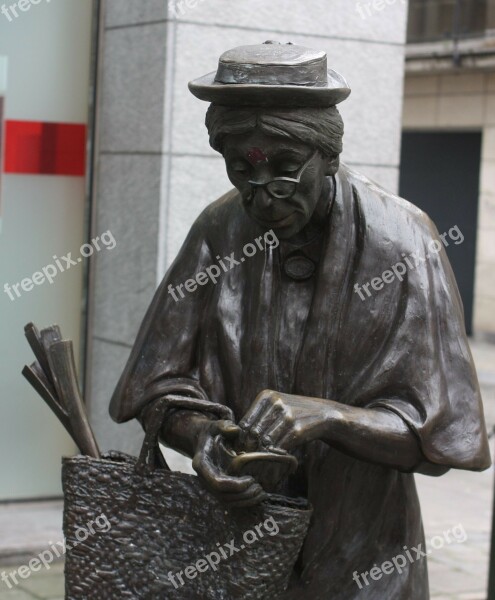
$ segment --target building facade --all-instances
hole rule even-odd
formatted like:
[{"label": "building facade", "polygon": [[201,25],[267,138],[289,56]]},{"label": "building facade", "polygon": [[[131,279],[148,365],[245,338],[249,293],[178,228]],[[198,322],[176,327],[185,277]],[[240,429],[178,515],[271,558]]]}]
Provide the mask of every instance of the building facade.
[{"label": "building facade", "polygon": [[[427,143],[438,142],[436,147],[450,163],[445,172],[446,178],[457,178],[455,170],[472,169],[478,184],[478,190],[464,196],[462,180],[446,202],[463,206],[463,221],[460,226],[470,222],[475,225],[471,237],[474,250],[472,257],[459,259],[459,270],[473,270],[473,277],[466,290],[465,306],[470,303],[470,293],[473,307],[472,321],[474,334],[494,339],[495,333],[495,2],[491,0],[455,0],[427,3],[416,0],[411,0],[405,71],[405,91],[403,120],[404,136],[415,133]],[[479,136],[473,147],[468,135]],[[458,141],[460,153],[456,153],[455,145]],[[465,250],[459,249],[455,251],[460,255]],[[433,206],[438,199],[430,199]],[[432,159],[427,150],[427,160]],[[463,173],[464,180],[470,173]],[[479,154],[474,161],[473,154]]]}]

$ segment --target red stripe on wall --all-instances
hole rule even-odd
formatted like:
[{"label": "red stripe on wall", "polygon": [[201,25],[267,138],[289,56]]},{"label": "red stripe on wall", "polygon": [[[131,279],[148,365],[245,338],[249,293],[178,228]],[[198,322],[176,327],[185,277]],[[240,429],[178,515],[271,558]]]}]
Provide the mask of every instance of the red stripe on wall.
[{"label": "red stripe on wall", "polygon": [[86,125],[82,124],[52,123],[8,120],[5,123],[5,149],[4,172],[14,174],[35,174],[81,176],[85,176],[86,130]]}]

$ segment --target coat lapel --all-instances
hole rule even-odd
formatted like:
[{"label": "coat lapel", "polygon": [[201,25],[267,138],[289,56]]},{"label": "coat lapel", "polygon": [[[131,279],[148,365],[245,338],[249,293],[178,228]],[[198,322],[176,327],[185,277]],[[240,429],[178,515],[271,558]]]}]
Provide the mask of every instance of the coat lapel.
[{"label": "coat lapel", "polygon": [[336,196],[329,216],[330,222],[326,230],[323,244],[322,257],[318,270],[314,296],[307,323],[303,342],[298,361],[295,388],[298,394],[316,397],[334,399],[336,387],[335,382],[335,365],[338,354],[338,339],[341,320],[349,299],[349,289],[355,262],[357,258],[359,222],[357,203],[347,177],[345,167],[341,167],[336,177]]}]

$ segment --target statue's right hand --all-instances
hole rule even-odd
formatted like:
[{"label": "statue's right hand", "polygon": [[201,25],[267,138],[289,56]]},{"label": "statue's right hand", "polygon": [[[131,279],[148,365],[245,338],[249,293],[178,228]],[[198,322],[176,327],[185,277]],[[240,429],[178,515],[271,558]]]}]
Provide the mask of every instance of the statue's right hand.
[{"label": "statue's right hand", "polygon": [[222,450],[222,440],[237,438],[240,430],[232,421],[224,420],[208,422],[199,435],[193,460],[193,467],[210,491],[226,503],[232,506],[241,507],[251,506],[260,503],[266,495],[261,485],[250,476],[244,476],[240,477],[228,475],[225,471],[224,456]]}]

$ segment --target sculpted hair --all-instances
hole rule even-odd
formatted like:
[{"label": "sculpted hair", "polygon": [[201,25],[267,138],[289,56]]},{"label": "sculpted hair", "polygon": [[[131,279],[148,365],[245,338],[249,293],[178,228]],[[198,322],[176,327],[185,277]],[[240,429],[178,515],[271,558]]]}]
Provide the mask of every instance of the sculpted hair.
[{"label": "sculpted hair", "polygon": [[246,107],[238,108],[211,104],[206,114],[206,125],[209,134],[211,147],[217,151],[223,154],[223,146],[226,136],[248,133],[258,128],[268,135],[290,138],[313,147],[321,151],[323,155],[329,158],[337,157],[342,151],[343,147],[342,139],[344,132],[344,125],[340,114],[336,107],[320,108],[305,107],[301,108],[265,107]]}]

